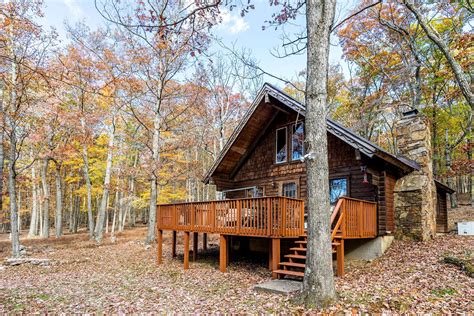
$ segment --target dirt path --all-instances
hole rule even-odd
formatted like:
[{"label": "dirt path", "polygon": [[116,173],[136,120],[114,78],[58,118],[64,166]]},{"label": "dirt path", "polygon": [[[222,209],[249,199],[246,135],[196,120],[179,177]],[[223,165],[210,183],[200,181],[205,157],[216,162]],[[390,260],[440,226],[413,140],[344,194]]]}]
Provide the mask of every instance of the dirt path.
[{"label": "dirt path", "polygon": [[[108,241],[100,247],[89,241],[85,234],[64,237],[59,240],[26,240],[21,243],[26,245],[29,257],[52,259],[51,265],[41,266],[27,264],[11,267],[0,268],[0,313],[20,312],[24,313],[39,312],[96,312],[115,313],[172,311],[210,313],[217,312],[240,313],[304,313],[303,308],[293,304],[290,297],[255,292],[252,287],[257,283],[270,279],[270,275],[264,266],[245,263],[231,263],[229,273],[219,273],[218,268],[217,244],[211,240],[210,252],[191,265],[191,270],[183,271],[181,258],[171,260],[169,244],[165,239],[164,264],[159,267],[155,265],[155,248],[145,246],[142,242],[145,235],[144,227],[120,234],[117,243],[112,244]],[[474,251],[474,238],[468,237],[445,236],[426,243],[414,243],[396,242],[385,256],[372,262],[352,264],[344,278],[336,280],[341,301],[328,310],[351,312],[356,309],[370,312],[397,311],[465,312],[474,310],[474,281],[455,267],[439,262],[446,253],[472,258]],[[0,257],[1,261],[9,252],[9,242],[4,239],[0,241]],[[178,243],[178,253],[182,253],[182,249]]]}]

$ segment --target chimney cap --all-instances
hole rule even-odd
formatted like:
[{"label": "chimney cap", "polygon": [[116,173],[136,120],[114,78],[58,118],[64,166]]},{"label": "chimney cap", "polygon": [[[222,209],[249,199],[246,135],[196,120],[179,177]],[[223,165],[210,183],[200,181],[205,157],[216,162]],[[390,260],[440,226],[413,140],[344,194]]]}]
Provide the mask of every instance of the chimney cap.
[{"label": "chimney cap", "polygon": [[403,117],[408,117],[415,116],[420,112],[416,109],[411,109],[402,113]]}]

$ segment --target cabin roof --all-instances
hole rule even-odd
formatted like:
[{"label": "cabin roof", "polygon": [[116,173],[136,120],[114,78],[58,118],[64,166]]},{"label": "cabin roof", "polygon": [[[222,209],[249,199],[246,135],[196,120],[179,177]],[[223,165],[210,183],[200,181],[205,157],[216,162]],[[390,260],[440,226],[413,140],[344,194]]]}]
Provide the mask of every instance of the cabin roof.
[{"label": "cabin roof", "polygon": [[[222,175],[232,175],[242,164],[256,145],[280,110],[286,113],[288,109],[292,110],[304,117],[306,108],[303,104],[299,102],[281,90],[266,82],[257,95],[257,96],[244,116],[237,126],[213,164],[204,177],[204,182],[209,183],[211,177],[217,174]],[[396,156],[364,138],[333,120],[327,118],[327,131],[356,149],[370,158],[377,157],[398,168],[405,172],[409,172],[413,170],[419,170],[419,166],[416,162],[401,156]]]},{"label": "cabin roof", "polygon": [[440,181],[435,179],[434,181],[435,181],[436,188],[439,190],[444,191],[449,194],[454,194],[452,193],[456,192],[456,191]]}]

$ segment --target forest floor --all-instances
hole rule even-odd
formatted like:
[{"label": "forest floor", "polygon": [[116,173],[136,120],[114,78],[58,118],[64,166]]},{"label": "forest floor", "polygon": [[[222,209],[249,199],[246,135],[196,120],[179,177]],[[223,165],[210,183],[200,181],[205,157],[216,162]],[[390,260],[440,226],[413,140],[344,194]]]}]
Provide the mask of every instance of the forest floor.
[{"label": "forest floor", "polygon": [[[155,248],[144,245],[145,228],[138,228],[118,234],[116,243],[111,243],[108,238],[101,246],[89,241],[86,234],[67,235],[59,239],[39,240],[21,240],[26,247],[28,257],[51,259],[50,265],[23,264],[16,266],[0,266],[0,313],[112,313],[167,312],[176,311],[188,313],[293,313],[300,314],[308,312],[295,303],[295,297],[253,291],[254,285],[270,279],[270,274],[264,262],[235,261],[230,264],[228,273],[221,273],[218,269],[218,249],[216,236],[211,237],[208,253],[198,255],[197,262],[192,262],[189,270],[183,270],[182,257],[171,259],[170,235],[165,233],[164,248],[164,264],[156,266]],[[325,312],[399,312],[464,313],[474,310],[474,279],[456,267],[442,262],[444,256],[449,255],[472,260],[474,252],[474,237],[445,235],[425,243],[395,241],[386,254],[380,258],[372,261],[349,263],[344,278],[335,278],[340,301]],[[0,265],[9,253],[9,243],[4,234],[0,239]],[[178,253],[182,254],[182,245],[178,237]]]}]

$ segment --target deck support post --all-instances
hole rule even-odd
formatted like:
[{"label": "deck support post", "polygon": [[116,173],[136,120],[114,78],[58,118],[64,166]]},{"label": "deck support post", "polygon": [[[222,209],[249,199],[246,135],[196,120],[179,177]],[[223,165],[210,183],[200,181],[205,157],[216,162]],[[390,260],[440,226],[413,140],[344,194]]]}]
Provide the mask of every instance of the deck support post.
[{"label": "deck support post", "polygon": [[340,245],[338,245],[336,250],[337,254],[337,276],[340,277],[344,276],[344,239],[340,239]]},{"label": "deck support post", "polygon": [[189,267],[189,238],[190,233],[188,232],[184,232],[184,269],[188,269]]},{"label": "deck support post", "polygon": [[198,247],[198,232],[194,232],[193,235],[193,261],[196,261],[197,257]]},{"label": "deck support post", "polygon": [[176,257],[176,242],[177,232],[174,230],[172,233],[172,256],[173,258]]},{"label": "deck support post", "polygon": [[280,238],[273,238],[272,241],[272,245],[271,249],[272,255],[272,279],[276,279],[278,278],[278,274],[274,272],[274,271],[278,270],[278,266],[280,261]]},{"label": "deck support post", "polygon": [[227,268],[227,260],[228,240],[228,236],[220,234],[220,247],[219,251],[220,257],[219,263],[220,271],[222,272],[226,272]]},{"label": "deck support post", "polygon": [[162,263],[162,248],[163,236],[163,232],[162,230],[158,230],[157,233],[157,263],[158,265]]},{"label": "deck support post", "polygon": [[203,233],[203,241],[202,239],[203,245],[203,251],[207,251],[207,233]]},{"label": "deck support post", "polygon": [[273,271],[272,254],[272,239],[269,239],[269,257],[268,261],[269,263],[268,267],[269,271]]}]

